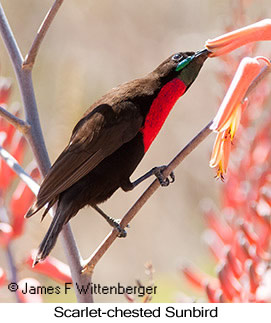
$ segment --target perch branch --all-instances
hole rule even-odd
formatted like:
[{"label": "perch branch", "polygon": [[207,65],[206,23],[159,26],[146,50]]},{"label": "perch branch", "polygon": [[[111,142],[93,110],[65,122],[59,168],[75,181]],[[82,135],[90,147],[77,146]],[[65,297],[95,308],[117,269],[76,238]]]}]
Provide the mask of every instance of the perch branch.
[{"label": "perch branch", "polygon": [[48,12],[41,25],[34,40],[30,49],[22,65],[23,70],[24,69],[32,69],[35,62],[36,57],[41,44],[50,26],[58,11],[64,0],[56,0],[51,8]]},{"label": "perch branch", "polygon": [[7,120],[10,123],[18,130],[24,135],[28,135],[27,134],[30,128],[30,125],[28,124],[23,120],[17,117],[2,107],[0,105],[0,116]]}]

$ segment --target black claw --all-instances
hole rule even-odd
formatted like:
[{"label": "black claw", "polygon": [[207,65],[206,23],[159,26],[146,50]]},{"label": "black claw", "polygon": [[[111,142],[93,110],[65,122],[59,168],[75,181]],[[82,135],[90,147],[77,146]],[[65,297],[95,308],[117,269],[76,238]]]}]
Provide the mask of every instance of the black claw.
[{"label": "black claw", "polygon": [[169,178],[164,176],[163,173],[167,166],[159,166],[161,167],[157,167],[153,168],[153,172],[154,174],[157,178],[158,179],[161,186],[164,187],[168,186],[169,184],[174,182],[175,181],[175,177],[174,172],[171,172],[169,176],[170,177],[170,181]]},{"label": "black claw", "polygon": [[[113,226],[117,231],[118,229],[119,234],[118,235],[119,238],[125,238],[127,236],[127,232],[122,228],[121,229],[119,222],[120,224],[121,219],[115,219],[111,217],[110,218],[110,222],[111,226]],[[129,225],[126,226],[129,227]]]},{"label": "black claw", "polygon": [[170,173],[171,182],[170,180],[170,184],[171,183],[175,182],[175,175],[173,171]]},{"label": "black claw", "polygon": [[119,232],[118,237],[121,238],[125,238],[127,236],[127,232],[123,229],[120,227],[116,227],[116,228]]},{"label": "black claw", "polygon": [[[119,225],[122,219],[118,218],[120,219],[114,219],[114,221],[118,223]],[[130,228],[130,224],[127,224],[126,227],[129,228]]]},{"label": "black claw", "polygon": [[160,185],[164,187],[168,186],[170,182],[168,178],[162,178],[164,179],[159,179]]},{"label": "black claw", "polygon": [[127,236],[127,232],[122,228],[121,228],[119,224],[121,220],[119,219],[114,219],[113,225],[115,229],[116,228],[117,229],[119,233],[118,236],[120,238],[125,238]]}]

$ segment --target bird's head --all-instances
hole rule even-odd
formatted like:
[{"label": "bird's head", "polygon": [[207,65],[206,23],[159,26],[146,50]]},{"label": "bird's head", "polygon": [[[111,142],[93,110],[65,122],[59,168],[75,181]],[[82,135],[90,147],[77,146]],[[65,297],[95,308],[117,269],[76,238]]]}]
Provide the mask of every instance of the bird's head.
[{"label": "bird's head", "polygon": [[193,82],[194,82],[203,64],[208,57],[210,53],[206,48],[202,50],[197,52],[179,52],[172,55],[158,66],[154,71],[154,73],[157,73],[162,81],[166,83],[167,82],[175,78],[178,78],[184,82],[186,86],[186,91]]}]

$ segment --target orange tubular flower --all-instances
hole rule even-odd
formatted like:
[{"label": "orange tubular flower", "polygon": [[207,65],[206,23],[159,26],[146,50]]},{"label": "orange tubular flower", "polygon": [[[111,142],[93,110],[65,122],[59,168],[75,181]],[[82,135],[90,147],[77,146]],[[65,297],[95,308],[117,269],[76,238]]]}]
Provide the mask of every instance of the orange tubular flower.
[{"label": "orange tubular flower", "polygon": [[271,19],[265,19],[258,22],[236,30],[225,34],[216,38],[207,41],[205,45],[208,50],[211,51],[210,57],[220,56],[232,51],[235,49],[240,47],[251,42],[260,41],[264,41],[271,40]]},{"label": "orange tubular flower", "polygon": [[247,107],[248,99],[244,98],[249,87],[252,82],[260,72],[262,67],[260,62],[263,61],[270,66],[270,62],[267,58],[260,56],[253,58],[246,57],[242,60],[232,81],[228,90],[214,119],[210,129],[218,133],[213,149],[212,155],[209,166],[218,168],[217,177],[223,178],[223,174],[226,173],[231,147],[231,141],[232,141],[240,123],[242,111]]},{"label": "orange tubular flower", "polygon": [[240,119],[240,114],[242,107],[246,106],[247,102],[243,100],[245,96],[246,92],[248,88],[252,82],[260,72],[262,67],[260,63],[261,59],[265,62],[270,66],[270,62],[267,58],[260,56],[253,58],[245,57],[241,62],[232,81],[228,90],[224,98],[217,114],[213,121],[211,129],[215,131],[223,131],[233,125],[235,129],[231,129],[236,131],[236,127],[239,119]]},{"label": "orange tubular flower", "polygon": [[223,180],[225,179],[224,178],[223,174],[226,173],[227,168],[229,159],[231,140],[230,136],[229,131],[219,132],[218,134],[215,141],[212,154],[211,159],[209,163],[209,166],[213,168],[217,167],[217,173],[216,177],[219,178],[219,177]]}]

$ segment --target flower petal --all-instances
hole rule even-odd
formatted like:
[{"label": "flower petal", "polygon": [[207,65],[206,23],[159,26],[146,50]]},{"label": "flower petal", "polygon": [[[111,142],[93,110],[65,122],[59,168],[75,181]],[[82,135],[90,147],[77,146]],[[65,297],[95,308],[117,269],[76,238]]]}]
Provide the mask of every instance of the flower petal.
[{"label": "flower petal", "polygon": [[231,148],[231,137],[229,133],[225,136],[225,138],[223,142],[223,150],[222,167],[222,175],[227,172],[228,165],[229,159]]},{"label": "flower petal", "polygon": [[248,88],[251,83],[259,73],[261,69],[261,66],[257,58],[253,58],[245,57],[241,62],[232,81],[228,90],[221,104],[217,114],[214,119],[210,129],[216,131],[225,131],[228,127],[228,122],[237,105],[243,100],[245,95]]},{"label": "flower petal", "polygon": [[209,56],[218,56],[226,53],[251,42],[271,40],[271,19],[265,19],[258,22],[239,29],[233,31],[207,41],[205,45],[207,49],[214,53]]},{"label": "flower petal", "polygon": [[34,268],[32,266],[34,260],[37,252],[36,250],[33,250],[29,256],[25,259],[24,263],[28,265],[33,271],[38,272],[47,276],[61,283],[73,282],[72,281],[72,280],[69,266],[62,262],[51,256],[48,256],[44,261],[37,264],[36,264]]},{"label": "flower petal", "polygon": [[[232,141],[234,136],[239,126],[241,120],[241,116],[242,114],[243,108],[242,104],[239,104],[235,110],[235,111],[232,117],[231,122],[231,127],[230,131],[231,139]],[[246,106],[248,101],[248,100],[246,100],[245,103]]]},{"label": "flower petal", "polygon": [[222,151],[223,139],[224,133],[220,132],[217,135],[213,148],[211,159],[209,163],[209,166],[212,168],[217,167],[221,159]]}]

